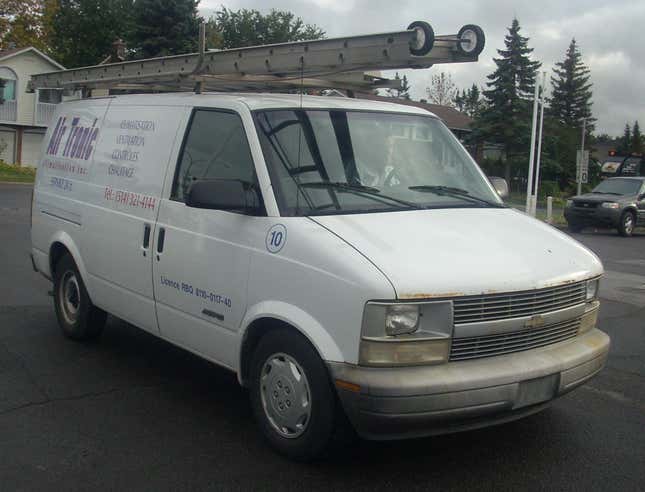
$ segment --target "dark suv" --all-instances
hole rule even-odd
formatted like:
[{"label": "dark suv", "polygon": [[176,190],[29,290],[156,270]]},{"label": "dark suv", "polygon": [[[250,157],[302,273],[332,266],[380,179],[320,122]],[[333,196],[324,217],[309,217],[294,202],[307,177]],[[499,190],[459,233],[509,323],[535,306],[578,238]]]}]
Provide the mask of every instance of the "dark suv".
[{"label": "dark suv", "polygon": [[589,193],[574,197],[568,201],[564,213],[570,230],[578,233],[584,226],[596,226],[617,228],[619,233],[623,236],[631,236],[636,226],[645,224],[645,177],[618,177],[604,180]]}]

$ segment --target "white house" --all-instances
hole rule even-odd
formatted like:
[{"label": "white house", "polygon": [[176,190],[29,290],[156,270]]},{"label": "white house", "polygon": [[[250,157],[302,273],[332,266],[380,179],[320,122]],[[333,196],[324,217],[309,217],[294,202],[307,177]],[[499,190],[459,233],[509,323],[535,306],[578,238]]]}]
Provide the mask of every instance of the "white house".
[{"label": "white house", "polygon": [[64,69],[64,67],[34,47],[0,51],[0,79],[4,79],[3,102],[0,107],[0,157],[4,162],[35,166],[38,161],[41,143],[55,107],[62,100],[62,91],[55,89],[38,90],[34,93],[26,93],[27,84],[32,74],[48,72]]}]

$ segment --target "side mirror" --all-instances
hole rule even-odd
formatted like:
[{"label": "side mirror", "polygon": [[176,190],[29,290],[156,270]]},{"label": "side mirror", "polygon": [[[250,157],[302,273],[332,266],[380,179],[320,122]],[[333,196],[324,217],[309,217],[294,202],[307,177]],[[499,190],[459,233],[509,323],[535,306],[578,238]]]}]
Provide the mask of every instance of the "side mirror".
[{"label": "side mirror", "polygon": [[239,180],[218,179],[196,180],[191,186],[186,203],[187,206],[195,208],[211,209],[240,212],[250,214],[257,213],[260,207],[258,194],[250,183]]},{"label": "side mirror", "polygon": [[489,180],[499,196],[503,199],[509,198],[509,187],[507,182],[504,178],[498,177],[490,177]]}]

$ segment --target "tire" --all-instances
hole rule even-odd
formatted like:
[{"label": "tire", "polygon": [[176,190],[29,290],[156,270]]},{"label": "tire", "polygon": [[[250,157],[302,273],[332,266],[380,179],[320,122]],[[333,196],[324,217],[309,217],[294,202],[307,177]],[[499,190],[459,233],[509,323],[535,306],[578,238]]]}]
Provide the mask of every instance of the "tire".
[{"label": "tire", "polygon": [[627,210],[622,213],[618,226],[618,232],[621,236],[626,237],[632,236],[636,223],[636,217],[634,212]]},{"label": "tire", "polygon": [[582,231],[583,227],[579,224],[570,222],[566,225],[568,225],[568,230],[574,233],[578,233]]},{"label": "tire", "polygon": [[54,305],[59,325],[64,335],[71,339],[79,341],[87,341],[97,339],[101,334],[105,324],[107,313],[92,304],[77,267],[71,256],[66,253],[55,266],[54,277]]},{"label": "tire", "polygon": [[464,47],[464,46],[460,41],[457,45],[457,48],[462,54],[472,56],[478,56],[483,51],[485,44],[485,35],[482,29],[476,25],[470,24],[462,27],[459,31],[457,37],[460,40],[465,37],[472,39],[473,37],[475,40],[475,45],[469,49]]},{"label": "tire", "polygon": [[338,433],[346,430],[339,404],[325,365],[316,351],[305,337],[296,332],[286,329],[280,329],[269,332],[261,339],[252,357],[250,377],[250,399],[255,419],[264,437],[277,452],[297,461],[308,462],[324,456],[337,440]]},{"label": "tire", "polygon": [[433,30],[430,24],[424,21],[415,21],[410,24],[407,28],[407,30],[417,29],[422,31],[424,36],[423,41],[420,46],[414,47],[410,46],[410,53],[415,56],[424,56],[430,52],[434,44],[435,39],[435,35]]}]

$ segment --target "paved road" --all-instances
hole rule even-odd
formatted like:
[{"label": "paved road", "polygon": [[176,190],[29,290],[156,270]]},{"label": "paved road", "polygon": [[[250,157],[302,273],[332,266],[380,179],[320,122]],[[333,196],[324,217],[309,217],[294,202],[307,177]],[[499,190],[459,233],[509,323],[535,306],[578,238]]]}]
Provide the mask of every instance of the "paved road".
[{"label": "paved road", "polygon": [[503,490],[645,490],[645,233],[628,240],[603,231],[575,236],[601,256],[608,271],[600,293],[604,301],[599,324],[612,336],[613,343],[607,369],[587,385],[555,402],[548,410],[524,420],[488,429],[413,441],[386,443],[362,443],[324,462],[313,465],[296,465],[272,453],[260,439],[252,421],[246,395],[229,373],[113,318],[99,344],[83,345],[66,341],[58,332],[50,299],[46,294],[49,284],[31,271],[27,256],[30,187],[0,186],[0,490],[199,490],[210,489],[301,490],[426,490],[430,489]]}]

